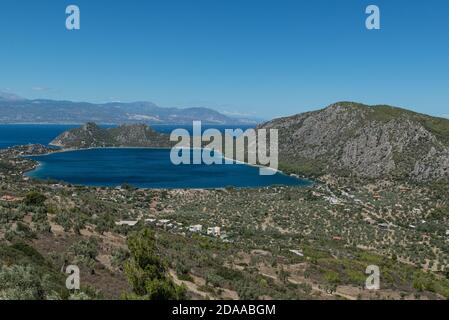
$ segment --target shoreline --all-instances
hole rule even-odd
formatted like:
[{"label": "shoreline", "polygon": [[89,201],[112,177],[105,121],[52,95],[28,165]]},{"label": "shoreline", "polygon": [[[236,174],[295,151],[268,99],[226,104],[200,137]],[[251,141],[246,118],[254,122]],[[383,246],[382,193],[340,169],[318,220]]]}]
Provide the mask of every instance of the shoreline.
[{"label": "shoreline", "polygon": [[[35,159],[29,159],[32,157],[47,156],[56,153],[75,152],[92,150],[115,149],[138,149],[147,150],[145,149],[154,150],[172,150],[172,148],[166,147],[138,147],[126,146],[104,147],[75,148],[65,148],[52,144],[48,144],[48,146],[57,147],[62,149],[55,149],[54,151],[35,155],[27,155],[21,157],[37,162],[37,165],[32,169],[23,172],[23,176],[42,181],[42,180],[29,175],[27,174],[38,169],[43,166],[43,162]],[[246,165],[254,168],[272,170],[277,174],[283,175],[287,177],[304,181],[307,184],[299,187],[307,187],[316,183],[308,178],[286,173],[281,170],[268,167],[256,164],[252,164],[227,157],[220,151],[208,148],[174,147],[179,149],[198,150],[205,150],[214,151],[218,153],[224,161],[221,163],[215,165],[231,165],[235,164]],[[112,186],[95,186],[83,185],[90,187],[100,187],[115,188]],[[195,188],[198,189],[222,189],[226,187],[222,187],[220,188]],[[255,187],[234,187],[238,189],[254,188]],[[188,188],[164,188],[167,189],[190,189]],[[139,189],[155,189],[156,188],[138,188]],[[232,163],[226,163],[226,160],[234,162]]]},{"label": "shoreline", "polygon": [[62,149],[57,149],[53,152],[46,153],[37,155],[28,155],[25,157],[33,157],[50,155],[56,153],[70,152],[79,151],[90,150],[113,149],[140,149],[167,150],[171,150],[174,148],[180,149],[197,150],[205,150],[214,151],[220,154],[223,160],[233,161],[235,163],[227,163],[215,164],[218,165],[224,165],[241,164],[264,169],[269,170],[275,171],[275,175],[277,173],[282,174],[287,176],[305,180],[310,180],[305,177],[300,177],[297,175],[288,174],[279,169],[277,169],[261,165],[248,163],[227,157],[220,151],[218,150],[207,148],[201,148],[193,147],[195,148],[185,147],[140,147],[126,146],[104,147],[99,147],[77,148],[64,148],[58,145],[52,144],[47,145],[55,147]]}]

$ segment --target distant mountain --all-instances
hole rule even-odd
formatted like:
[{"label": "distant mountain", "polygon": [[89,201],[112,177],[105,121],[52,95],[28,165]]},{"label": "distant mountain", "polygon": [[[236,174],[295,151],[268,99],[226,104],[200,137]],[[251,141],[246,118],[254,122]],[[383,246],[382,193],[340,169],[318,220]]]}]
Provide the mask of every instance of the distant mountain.
[{"label": "distant mountain", "polygon": [[200,120],[205,124],[223,124],[232,125],[255,124],[258,122],[251,119],[230,117],[208,108],[162,108],[150,102],[114,103],[95,104],[83,102],[59,101],[39,99],[35,100],[26,100],[12,94],[0,93],[0,123],[71,123],[78,124],[90,122],[114,124],[133,123],[164,124],[190,124],[195,120]]},{"label": "distant mountain", "polygon": [[4,92],[0,91],[0,101],[21,101],[25,100],[25,99],[19,96],[12,93]]},{"label": "distant mountain", "polygon": [[258,128],[279,128],[279,161],[283,170],[310,176],[334,175],[374,179],[390,178],[423,181],[449,179],[449,120],[429,116],[390,106],[370,106],[349,102],[340,102],[321,110],[273,120],[262,125]]},{"label": "distant mountain", "polygon": [[169,135],[158,133],[148,126],[143,124],[130,124],[112,128],[102,128],[94,123],[88,123],[79,128],[72,129],[63,133],[54,139],[50,144],[59,147],[74,149],[100,147],[166,147],[170,146]]}]

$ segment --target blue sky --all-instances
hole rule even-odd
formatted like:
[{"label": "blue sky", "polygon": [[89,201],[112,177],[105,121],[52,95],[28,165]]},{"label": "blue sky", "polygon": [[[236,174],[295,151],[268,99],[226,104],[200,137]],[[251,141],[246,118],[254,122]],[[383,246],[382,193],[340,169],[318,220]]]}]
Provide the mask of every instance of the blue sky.
[{"label": "blue sky", "polygon": [[[441,116],[449,113],[449,0],[394,1],[334,0],[293,1],[275,0],[109,0],[42,0],[38,1],[0,0],[0,91],[11,91],[28,98],[46,98],[96,102],[149,100],[166,107],[183,107],[202,106],[232,113],[252,114],[267,118],[317,109],[336,101],[349,100],[373,104],[392,104],[425,113]],[[65,7],[70,4],[79,5],[81,12],[81,31],[65,30]],[[379,5],[381,12],[381,30],[370,31],[365,28],[365,8],[370,4]]]}]

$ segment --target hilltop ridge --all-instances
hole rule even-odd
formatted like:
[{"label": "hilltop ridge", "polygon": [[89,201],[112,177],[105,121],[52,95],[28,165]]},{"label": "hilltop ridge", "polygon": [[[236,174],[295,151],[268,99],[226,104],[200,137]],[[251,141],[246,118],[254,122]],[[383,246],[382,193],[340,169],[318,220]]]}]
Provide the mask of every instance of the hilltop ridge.
[{"label": "hilltop ridge", "polygon": [[66,131],[51,141],[50,145],[66,148],[82,148],[105,147],[169,147],[169,136],[155,131],[150,127],[144,124],[133,124],[123,125],[113,128],[102,128],[94,123],[90,122],[81,127]]},{"label": "hilltop ridge", "polygon": [[64,123],[79,124],[92,121],[97,123],[108,124],[121,124],[125,123],[132,124],[138,123],[159,124],[188,124],[195,120],[199,120],[206,124],[256,124],[258,121],[242,116],[229,116],[212,109],[203,107],[177,108],[167,108],[161,107],[151,102],[116,102],[98,103],[62,101],[43,99],[28,100],[11,93],[4,93],[0,92],[0,123],[43,123],[55,124]]},{"label": "hilltop ridge", "polygon": [[279,129],[279,156],[282,169],[291,172],[312,176],[331,174],[338,176],[367,178],[372,179],[392,178],[397,179],[410,179],[416,181],[449,179],[449,119],[437,118],[386,105],[370,106],[353,102],[338,102],[323,109],[272,120],[258,127],[267,129],[274,128]]}]

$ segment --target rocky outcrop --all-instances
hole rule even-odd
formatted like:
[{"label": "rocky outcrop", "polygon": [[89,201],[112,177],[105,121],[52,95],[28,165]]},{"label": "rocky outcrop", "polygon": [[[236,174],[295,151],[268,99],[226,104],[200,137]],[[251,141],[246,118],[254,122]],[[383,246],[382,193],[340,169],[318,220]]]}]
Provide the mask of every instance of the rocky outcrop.
[{"label": "rocky outcrop", "polygon": [[102,128],[94,123],[87,123],[81,127],[67,131],[63,133],[53,140],[50,144],[54,146],[65,148],[74,148],[115,147],[166,147],[170,146],[169,135],[158,133],[146,125],[142,124],[124,125],[114,128]]},{"label": "rocky outcrop", "polygon": [[368,106],[355,103],[343,102],[334,104],[322,110],[274,120],[263,124],[260,128],[275,128],[279,130],[279,159],[284,170],[315,176],[329,173],[342,176],[355,176],[363,178],[378,179],[384,178],[411,179],[418,181],[449,179],[449,120],[432,117],[389,106]]}]

